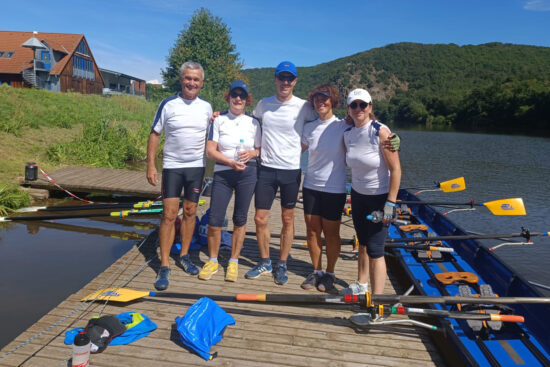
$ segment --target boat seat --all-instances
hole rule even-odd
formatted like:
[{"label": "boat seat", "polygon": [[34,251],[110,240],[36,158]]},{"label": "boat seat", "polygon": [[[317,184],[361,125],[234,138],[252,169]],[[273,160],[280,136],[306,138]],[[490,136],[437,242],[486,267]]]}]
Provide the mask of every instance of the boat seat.
[{"label": "boat seat", "polygon": [[423,231],[424,232],[428,230],[428,226],[423,224],[408,224],[410,225],[405,225],[399,226],[399,230],[403,231],[404,232]]},{"label": "boat seat", "polygon": [[452,284],[456,282],[465,282],[471,284],[475,284],[480,280],[476,274],[469,272],[444,272],[435,274],[436,279],[441,283],[447,285]]}]

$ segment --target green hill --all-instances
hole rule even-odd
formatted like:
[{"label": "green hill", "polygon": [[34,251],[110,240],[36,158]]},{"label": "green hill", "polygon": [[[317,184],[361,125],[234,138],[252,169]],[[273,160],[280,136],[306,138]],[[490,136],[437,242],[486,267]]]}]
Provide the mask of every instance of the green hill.
[{"label": "green hill", "polygon": [[[336,85],[344,97],[352,88],[363,87],[370,91],[375,101],[375,111],[381,120],[403,127],[415,125],[422,125],[428,128],[453,128],[459,130],[530,134],[541,133],[550,136],[550,48],[531,46],[494,43],[475,45],[397,43],[363,52],[312,67],[299,68],[299,80],[294,93],[303,98],[316,85],[329,82]],[[250,78],[251,91],[257,99],[274,93],[273,80],[274,68],[247,69],[243,72]]]}]

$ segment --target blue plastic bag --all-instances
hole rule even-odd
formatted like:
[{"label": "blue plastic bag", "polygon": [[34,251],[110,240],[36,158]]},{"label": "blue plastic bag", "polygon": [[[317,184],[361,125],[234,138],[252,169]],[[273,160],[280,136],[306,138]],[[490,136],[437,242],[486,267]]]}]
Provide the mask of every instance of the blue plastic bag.
[{"label": "blue plastic bag", "polygon": [[[190,245],[189,249],[192,250],[197,250],[201,248],[201,245],[198,240],[199,223],[199,219],[196,215],[196,222],[194,231],[192,239]],[[172,245],[170,253],[173,254],[180,256],[179,255],[181,251],[181,243],[176,241],[178,240],[176,239],[175,238],[176,242]]]},{"label": "blue plastic bag", "polygon": [[[208,230],[210,209],[208,209],[205,214],[201,218],[200,223],[198,226],[198,242],[202,245],[208,245]],[[221,246],[232,247],[232,234],[231,234],[225,230],[221,230]],[[224,227],[228,226],[227,225],[227,217],[224,223]]]},{"label": "blue plastic bag", "polygon": [[200,356],[206,360],[212,359],[215,355],[210,354],[211,347],[221,341],[224,332],[227,326],[236,324],[234,318],[226,312],[212,300],[206,297],[202,297],[189,308],[183,317],[177,317],[176,322],[177,330],[183,343],[197,352]]}]

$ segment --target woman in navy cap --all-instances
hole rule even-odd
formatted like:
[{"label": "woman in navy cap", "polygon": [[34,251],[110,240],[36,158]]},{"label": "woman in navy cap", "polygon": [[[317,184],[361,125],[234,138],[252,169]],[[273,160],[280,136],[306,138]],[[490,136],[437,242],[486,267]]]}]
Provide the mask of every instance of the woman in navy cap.
[{"label": "woman in navy cap", "polygon": [[261,137],[261,131],[259,123],[256,119],[244,112],[245,106],[251,105],[252,97],[245,82],[238,80],[233,82],[224,97],[229,104],[229,110],[221,113],[213,122],[210,128],[206,149],[207,156],[215,162],[208,231],[208,246],[210,259],[202,268],[199,274],[199,279],[208,280],[218,271],[219,267],[217,258],[221,240],[221,231],[228,205],[234,190],[235,198],[233,217],[234,231],[233,230],[231,257],[226,272],[225,280],[235,282],[238,276],[238,259],[244,240],[248,210],[254,191],[257,179],[257,164],[256,160],[260,153]]}]

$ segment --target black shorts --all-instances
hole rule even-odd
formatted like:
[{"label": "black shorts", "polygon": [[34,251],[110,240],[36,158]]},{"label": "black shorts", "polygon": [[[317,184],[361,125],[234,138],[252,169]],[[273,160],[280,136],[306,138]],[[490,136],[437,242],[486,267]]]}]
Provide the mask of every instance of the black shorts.
[{"label": "black shorts", "polygon": [[331,193],[314,190],[306,188],[303,188],[303,195],[304,213],[307,214],[320,216],[325,219],[335,221],[340,221],[346,200],[346,193]]},{"label": "black shorts", "polygon": [[205,169],[204,167],[191,167],[187,168],[163,169],[162,174],[162,198],[178,198],[181,196],[182,188],[184,189],[184,198],[195,203],[199,201],[199,200]]},{"label": "black shorts", "polygon": [[381,222],[375,223],[365,218],[374,211],[383,211],[384,206],[387,199],[387,194],[375,195],[362,195],[351,189],[351,198],[352,218],[359,244],[367,247],[367,254],[372,258],[379,258],[384,256],[384,245],[387,235],[389,224],[385,224]]},{"label": "black shorts", "polygon": [[255,195],[255,205],[256,209],[271,209],[272,204],[278,188],[280,189],[281,203],[281,207],[291,209],[295,207],[301,180],[301,169],[292,170],[276,169],[263,166],[258,167],[258,180],[256,184]]}]

